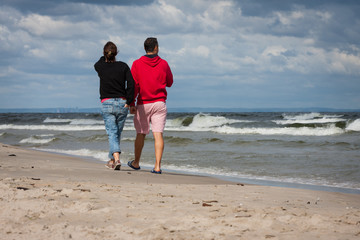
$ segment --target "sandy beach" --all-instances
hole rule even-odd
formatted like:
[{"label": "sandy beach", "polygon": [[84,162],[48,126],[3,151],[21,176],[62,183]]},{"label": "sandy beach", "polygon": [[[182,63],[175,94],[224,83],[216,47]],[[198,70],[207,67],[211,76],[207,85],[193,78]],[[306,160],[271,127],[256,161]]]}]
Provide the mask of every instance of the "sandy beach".
[{"label": "sandy beach", "polygon": [[121,171],[114,171],[105,168],[103,164],[91,160],[31,150],[0,144],[0,239],[185,239],[352,239],[360,239],[360,195],[319,191],[251,185],[228,182],[208,177],[169,173],[165,172],[161,175],[153,174],[146,170],[134,171],[123,164]]}]

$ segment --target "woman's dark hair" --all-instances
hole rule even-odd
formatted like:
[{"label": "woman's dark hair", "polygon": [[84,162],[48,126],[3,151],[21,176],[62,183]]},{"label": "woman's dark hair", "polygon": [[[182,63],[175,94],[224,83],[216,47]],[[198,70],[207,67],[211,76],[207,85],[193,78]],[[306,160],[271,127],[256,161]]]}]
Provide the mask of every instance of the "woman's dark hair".
[{"label": "woman's dark hair", "polygon": [[108,62],[115,62],[115,56],[116,56],[118,52],[117,53],[117,48],[115,44],[112,42],[110,41],[106,43],[104,47],[103,54],[104,52],[104,56]]},{"label": "woman's dark hair", "polygon": [[153,52],[156,46],[158,46],[157,38],[151,37],[150,37],[146,39],[144,43],[144,48],[146,52]]}]

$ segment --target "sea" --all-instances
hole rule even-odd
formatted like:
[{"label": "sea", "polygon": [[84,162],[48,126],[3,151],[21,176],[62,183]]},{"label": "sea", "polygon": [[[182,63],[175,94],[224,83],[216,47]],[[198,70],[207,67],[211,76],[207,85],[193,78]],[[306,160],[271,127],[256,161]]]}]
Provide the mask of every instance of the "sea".
[{"label": "sea", "polygon": [[[164,133],[165,147],[162,163],[162,172],[173,172],[209,176],[240,183],[341,192],[360,194],[360,112],[354,112],[169,112]],[[0,113],[0,142],[6,144],[43,151],[80,157],[84,159],[84,165],[88,161],[107,162],[108,140],[101,114],[97,112],[74,112],[72,113]],[[133,116],[129,114],[121,138],[121,160],[123,164],[134,158],[134,142],[136,134],[133,124]],[[154,164],[154,140],[151,133],[146,138],[141,161],[141,169],[151,170]]]}]

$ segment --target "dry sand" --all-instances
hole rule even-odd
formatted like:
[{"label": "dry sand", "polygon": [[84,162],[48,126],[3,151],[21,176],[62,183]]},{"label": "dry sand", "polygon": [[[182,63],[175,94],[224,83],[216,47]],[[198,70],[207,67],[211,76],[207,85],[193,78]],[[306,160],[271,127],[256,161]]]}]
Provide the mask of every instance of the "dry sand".
[{"label": "dry sand", "polygon": [[103,164],[89,160],[31,150],[0,144],[0,239],[142,239],[310,239],[360,239],[360,195],[286,188],[239,184],[219,180],[214,178],[168,173],[160,175],[153,174],[148,171],[136,171],[124,166],[120,172],[106,169]]}]

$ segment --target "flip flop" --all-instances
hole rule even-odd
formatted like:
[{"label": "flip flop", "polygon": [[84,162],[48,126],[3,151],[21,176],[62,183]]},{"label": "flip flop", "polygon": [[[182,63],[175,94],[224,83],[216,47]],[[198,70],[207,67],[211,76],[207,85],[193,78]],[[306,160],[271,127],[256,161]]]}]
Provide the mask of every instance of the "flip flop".
[{"label": "flip flop", "polygon": [[130,161],[128,161],[127,165],[131,168],[135,170],[139,170],[142,168],[139,167],[137,168],[132,165],[132,164],[134,160]]},{"label": "flip flop", "polygon": [[156,171],[154,168],[151,172],[151,173],[158,174],[162,174],[162,170]]}]

